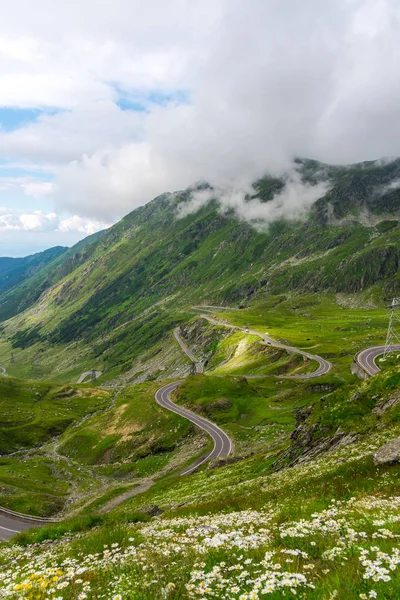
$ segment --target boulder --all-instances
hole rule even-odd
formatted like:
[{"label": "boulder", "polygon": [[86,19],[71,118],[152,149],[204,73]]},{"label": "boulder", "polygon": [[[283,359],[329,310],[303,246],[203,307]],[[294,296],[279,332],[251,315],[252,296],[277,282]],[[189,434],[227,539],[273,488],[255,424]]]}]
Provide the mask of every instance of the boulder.
[{"label": "boulder", "polygon": [[398,437],[379,448],[374,455],[374,461],[375,465],[389,465],[394,464],[400,462],[400,437]]},{"label": "boulder", "polygon": [[161,515],[161,514],[165,511],[156,505],[150,505],[143,508],[143,512],[148,515],[153,517]]}]

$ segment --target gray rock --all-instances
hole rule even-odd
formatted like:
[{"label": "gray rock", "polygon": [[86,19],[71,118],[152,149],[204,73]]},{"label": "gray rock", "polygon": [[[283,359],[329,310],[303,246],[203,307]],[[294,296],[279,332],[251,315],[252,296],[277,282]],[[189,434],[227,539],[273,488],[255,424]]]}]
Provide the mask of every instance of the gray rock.
[{"label": "gray rock", "polygon": [[400,462],[400,437],[398,437],[379,448],[374,455],[374,461],[375,465],[387,465],[394,464]]},{"label": "gray rock", "polygon": [[393,408],[398,404],[400,403],[400,393],[396,393],[388,399],[384,400],[378,401],[374,408],[373,407],[372,413],[381,416],[388,410]]},{"label": "gray rock", "polygon": [[156,505],[150,505],[143,508],[143,512],[148,515],[153,517],[161,515],[161,514],[165,511]]}]

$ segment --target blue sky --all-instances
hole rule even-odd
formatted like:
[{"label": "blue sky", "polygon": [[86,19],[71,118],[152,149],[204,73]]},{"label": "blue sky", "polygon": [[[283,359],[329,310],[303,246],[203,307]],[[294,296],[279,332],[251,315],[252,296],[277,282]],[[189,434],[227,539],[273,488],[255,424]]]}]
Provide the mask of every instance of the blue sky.
[{"label": "blue sky", "polygon": [[[79,218],[77,229],[68,224],[76,214],[57,205],[57,187],[56,180],[59,172],[66,165],[52,162],[50,155],[46,161],[41,160],[35,161],[34,153],[28,161],[21,159],[19,148],[10,150],[5,158],[0,159],[0,255],[12,256],[29,254],[40,251],[54,244],[72,245],[83,237],[108,226],[124,214],[117,213],[108,218],[98,218],[84,215]],[[13,136],[35,134],[34,128],[39,130],[44,122],[51,123],[52,118],[58,115],[70,115],[73,111],[63,108],[39,108],[0,107],[0,132]],[[151,90],[140,92],[128,92],[113,84],[116,96],[113,103],[114,109],[129,114],[146,114],[156,106],[164,107],[170,104],[185,104],[189,102],[187,93],[183,91],[163,91]],[[54,226],[49,229],[48,215],[57,214]],[[35,215],[31,226],[23,215]],[[25,222],[18,223],[19,216]]]},{"label": "blue sky", "polygon": [[[388,0],[323,3],[318,0],[251,0],[204,0],[195,3],[188,0],[117,0],[113,2],[49,0],[15,0],[3,6],[0,23],[0,254],[21,255],[59,244],[70,245],[87,235],[105,227],[163,192],[183,189],[197,181],[209,181],[242,218],[248,218],[243,201],[254,180],[267,173],[280,174],[291,170],[293,156],[308,156],[327,162],[346,163],[400,155],[400,9],[398,3]],[[298,185],[285,205],[285,217],[307,205],[308,195]]]}]

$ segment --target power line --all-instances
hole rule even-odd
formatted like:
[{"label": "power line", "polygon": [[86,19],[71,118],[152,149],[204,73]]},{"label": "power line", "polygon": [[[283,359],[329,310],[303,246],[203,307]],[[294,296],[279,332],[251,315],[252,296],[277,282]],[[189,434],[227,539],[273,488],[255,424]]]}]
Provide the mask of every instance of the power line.
[{"label": "power line", "polygon": [[393,351],[392,346],[400,344],[400,298],[393,298],[392,303],[388,307],[390,311],[389,322],[387,333],[386,341],[385,345],[384,358]]}]

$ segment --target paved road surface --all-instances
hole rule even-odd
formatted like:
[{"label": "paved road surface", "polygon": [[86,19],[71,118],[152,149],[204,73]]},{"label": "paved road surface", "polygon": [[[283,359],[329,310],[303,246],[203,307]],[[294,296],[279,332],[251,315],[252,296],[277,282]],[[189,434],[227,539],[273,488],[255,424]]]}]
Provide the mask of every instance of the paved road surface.
[{"label": "paved road surface", "polygon": [[156,402],[161,406],[185,418],[207,432],[213,440],[214,446],[210,453],[199,461],[184,470],[180,475],[186,475],[191,473],[196,470],[199,466],[212,459],[229,455],[232,447],[231,441],[227,434],[215,424],[200,416],[182,407],[177,405],[170,400],[170,395],[182,382],[181,380],[165,385],[156,392],[155,397]]},{"label": "paved road surface", "polygon": [[[266,335],[252,329],[244,327],[235,326],[220,320],[216,319],[205,314],[200,314],[201,317],[216,325],[223,326],[235,330],[239,330],[243,332],[261,337],[266,344],[283,349],[291,353],[297,353],[309,359],[317,362],[319,366],[316,371],[297,375],[278,376],[279,378],[294,379],[308,379],[318,377],[324,375],[329,372],[332,367],[332,363],[321,357],[281,343]],[[263,376],[257,375],[245,375],[249,378],[258,378]]]},{"label": "paved road surface", "polygon": [[174,337],[181,347],[183,351],[190,359],[194,365],[196,374],[203,374],[204,370],[202,363],[198,361],[185,342],[184,342],[179,333],[180,329],[178,326],[174,331]]},{"label": "paved road surface", "polygon": [[82,373],[77,382],[78,384],[83,383],[86,378],[94,376],[91,380],[93,381],[99,378],[102,374],[102,372],[100,371],[88,371],[83,373]]},{"label": "paved road surface", "polygon": [[[368,348],[361,351],[355,356],[355,359],[358,364],[369,376],[373,376],[380,372],[380,368],[375,363],[377,357],[383,354],[386,346],[382,345]],[[400,345],[396,345],[389,347],[394,351],[400,351]]]},{"label": "paved road surface", "polygon": [[7,540],[14,536],[18,532],[32,528],[34,525],[15,520],[2,515],[0,515],[0,540],[2,541]]},{"label": "paved road surface", "polygon": [[15,534],[25,530],[31,529],[47,523],[52,523],[51,519],[45,519],[30,517],[27,515],[22,515],[1,507],[0,510],[0,540],[3,541],[12,538]]},{"label": "paved road surface", "polygon": [[[214,447],[205,457],[200,459],[193,465],[184,470],[180,475],[187,475],[196,470],[199,466],[212,459],[229,455],[232,448],[231,440],[223,430],[213,423],[202,417],[170,401],[170,395],[183,381],[175,381],[160,388],[155,395],[155,399],[160,406],[185,418],[208,433],[214,442]],[[316,371],[300,375],[282,376],[286,378],[301,379],[313,378],[326,374],[332,367],[331,363],[321,357],[281,343],[264,334],[248,328],[235,326],[218,320],[202,313],[200,316],[212,323],[261,337],[266,344],[287,350],[289,352],[298,353],[311,360],[315,360],[319,365]],[[14,513],[0,507],[0,540],[10,539],[17,532],[43,525],[46,521]],[[370,376],[377,374],[380,370],[375,363],[376,358],[384,352],[384,346],[378,346],[364,349],[356,355],[355,360]],[[198,361],[179,334],[179,327],[174,332],[175,338],[195,366],[196,373],[203,373],[203,365]],[[82,383],[86,377],[92,376],[92,370],[82,374],[77,383]],[[0,374],[6,376],[6,370],[0,366]],[[391,348],[396,351],[400,351],[400,344]],[[96,378],[100,376],[102,372],[96,371]]]}]

